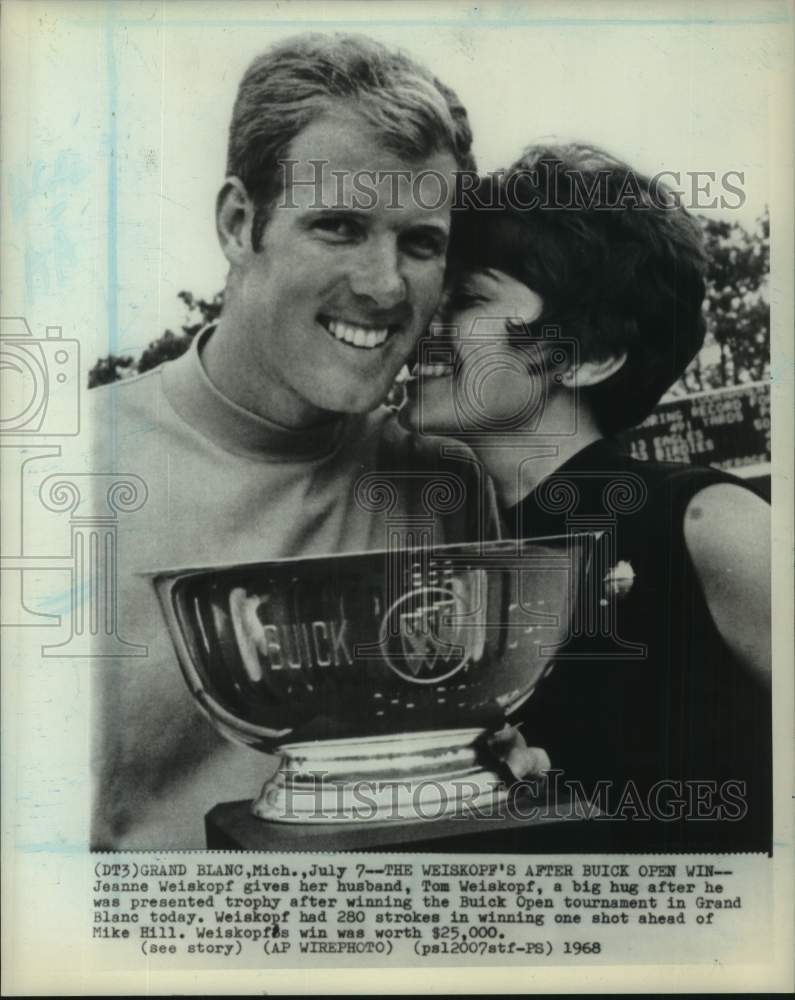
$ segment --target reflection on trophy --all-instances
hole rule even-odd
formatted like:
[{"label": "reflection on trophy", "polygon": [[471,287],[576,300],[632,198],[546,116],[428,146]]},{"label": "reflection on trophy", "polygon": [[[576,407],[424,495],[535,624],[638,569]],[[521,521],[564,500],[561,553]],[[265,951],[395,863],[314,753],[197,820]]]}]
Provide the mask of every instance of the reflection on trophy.
[{"label": "reflection on trophy", "polygon": [[281,758],[281,766],[249,808],[259,820],[285,825],[412,822],[449,817],[463,806],[495,806],[508,795],[504,772],[488,748],[489,738],[532,693],[552,666],[556,650],[567,641],[591,579],[599,580],[599,533],[533,540],[480,543],[286,560],[156,574],[154,580],[188,686],[204,712],[223,735]]}]

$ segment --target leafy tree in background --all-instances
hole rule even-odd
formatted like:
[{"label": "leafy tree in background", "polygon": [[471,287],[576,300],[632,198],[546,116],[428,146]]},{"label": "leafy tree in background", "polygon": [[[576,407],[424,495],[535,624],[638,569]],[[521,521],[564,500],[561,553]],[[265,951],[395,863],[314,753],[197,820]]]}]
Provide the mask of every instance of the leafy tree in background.
[{"label": "leafy tree in background", "polygon": [[168,328],[159,339],[150,343],[136,363],[131,357],[110,355],[99,359],[89,373],[89,388],[110,383],[135,374],[139,374],[154,368],[167,361],[173,360],[186,352],[196,334],[207,324],[217,319],[220,314],[223,302],[223,293],[219,292],[211,299],[196,298],[189,291],[180,291],[178,296],[186,306],[187,312],[180,333],[176,334]]},{"label": "leafy tree in background", "polygon": [[[704,347],[669,394],[675,396],[767,379],[769,375],[769,214],[766,208],[751,232],[738,223],[701,218],[710,263],[705,311],[707,331]],[[185,304],[188,313],[179,333],[168,330],[146,348],[136,363],[130,356],[110,356],[99,359],[89,374],[89,387],[107,384],[150,369],[178,357],[186,351],[197,332],[220,315],[224,297],[220,292],[211,299],[195,298],[191,292],[181,291],[178,296]]]},{"label": "leafy tree in background", "polygon": [[707,296],[704,304],[707,329],[704,347],[672,391],[676,395],[738,385],[768,379],[770,369],[769,344],[770,325],[769,310],[769,213],[766,208],[751,232],[738,223],[701,218],[709,262]]},{"label": "leafy tree in background", "polygon": [[120,380],[127,374],[134,372],[133,363],[133,357],[109,355],[98,360],[90,371],[88,378],[88,387],[91,388],[108,384]]}]

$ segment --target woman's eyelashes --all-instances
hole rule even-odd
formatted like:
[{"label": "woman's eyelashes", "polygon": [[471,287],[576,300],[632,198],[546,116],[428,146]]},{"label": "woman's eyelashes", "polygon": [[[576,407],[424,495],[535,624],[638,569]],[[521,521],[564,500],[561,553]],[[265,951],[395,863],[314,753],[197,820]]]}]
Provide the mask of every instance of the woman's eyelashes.
[{"label": "woman's eyelashes", "polygon": [[477,305],[483,305],[488,303],[486,296],[465,287],[460,287],[451,291],[449,295],[446,304],[449,311],[462,311]]},{"label": "woman's eyelashes", "polygon": [[[495,296],[490,289],[482,286],[486,284],[477,278],[451,285],[446,292],[440,311],[440,317],[443,323],[456,327],[459,314],[477,312],[476,324],[484,321],[493,331],[502,327],[510,343],[521,343],[532,337],[537,335],[537,320],[525,319],[520,314],[506,315],[512,306],[499,295]],[[464,321],[468,328],[472,327],[473,319],[470,314]]]}]

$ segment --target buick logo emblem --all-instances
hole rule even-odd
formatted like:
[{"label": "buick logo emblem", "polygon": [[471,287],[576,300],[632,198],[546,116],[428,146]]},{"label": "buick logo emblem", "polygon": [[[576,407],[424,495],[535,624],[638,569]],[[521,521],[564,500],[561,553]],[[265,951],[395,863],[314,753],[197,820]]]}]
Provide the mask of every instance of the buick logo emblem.
[{"label": "buick logo emblem", "polygon": [[468,629],[461,624],[463,609],[460,600],[452,590],[437,586],[415,588],[394,602],[385,615],[382,625],[382,650],[388,666],[404,680],[418,684],[432,684],[448,679],[462,669],[470,660],[467,638]]}]

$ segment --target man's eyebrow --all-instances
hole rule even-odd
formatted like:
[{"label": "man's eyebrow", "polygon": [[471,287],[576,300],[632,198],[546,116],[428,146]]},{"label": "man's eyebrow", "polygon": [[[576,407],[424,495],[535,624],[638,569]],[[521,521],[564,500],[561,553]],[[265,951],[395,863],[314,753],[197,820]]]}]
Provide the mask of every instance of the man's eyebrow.
[{"label": "man's eyebrow", "polygon": [[346,221],[361,225],[369,214],[365,211],[343,206],[332,207],[327,205],[311,205],[302,212],[298,221],[301,226],[308,229],[320,221]]},{"label": "man's eyebrow", "polygon": [[364,208],[355,206],[335,205],[330,205],[322,204],[320,205],[311,205],[307,206],[307,210],[315,215],[322,215],[328,217],[350,216],[355,215],[359,216],[367,214]]},{"label": "man's eyebrow", "polygon": [[413,231],[422,230],[431,230],[445,236],[449,236],[450,230],[450,224],[442,219],[429,220],[410,222],[407,227]]}]

